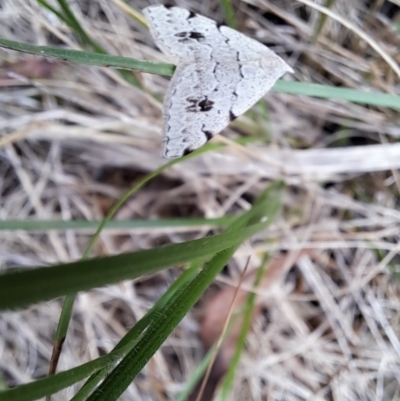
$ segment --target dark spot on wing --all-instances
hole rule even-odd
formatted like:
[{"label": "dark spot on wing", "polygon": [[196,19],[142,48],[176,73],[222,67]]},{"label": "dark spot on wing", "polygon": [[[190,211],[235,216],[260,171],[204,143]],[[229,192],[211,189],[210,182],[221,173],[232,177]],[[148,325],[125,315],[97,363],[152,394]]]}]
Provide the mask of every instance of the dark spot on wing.
[{"label": "dark spot on wing", "polygon": [[219,31],[221,27],[226,26],[224,23],[221,23],[217,22],[216,25],[218,29]]},{"label": "dark spot on wing", "polygon": [[235,115],[231,112],[233,111],[230,111],[229,116],[230,121],[234,121],[238,116]]},{"label": "dark spot on wing", "polygon": [[192,39],[199,41],[201,41],[206,38],[205,37],[202,33],[193,31],[191,32],[181,32],[174,35],[178,37],[183,39],[178,40],[180,41],[178,42],[187,42],[191,40]]},{"label": "dark spot on wing", "polygon": [[199,111],[197,107],[198,99],[192,98],[187,98],[186,101],[191,104],[190,105],[186,107],[186,111],[191,112],[195,112]]},{"label": "dark spot on wing", "polygon": [[192,39],[204,39],[205,37],[204,35],[198,32],[190,32],[189,38],[190,37]]},{"label": "dark spot on wing", "polygon": [[207,111],[211,110],[213,106],[214,102],[209,100],[206,97],[205,99],[198,103],[198,104],[200,107],[200,111],[204,112]]},{"label": "dark spot on wing", "polygon": [[174,5],[170,3],[166,3],[165,5],[164,3],[164,7],[168,9],[170,9],[174,7]]},{"label": "dark spot on wing", "polygon": [[184,148],[186,149],[184,150],[182,155],[185,156],[193,152],[193,149],[188,148]]},{"label": "dark spot on wing", "polygon": [[191,11],[190,12],[190,13],[187,19],[190,19],[196,17],[196,13],[195,13]]},{"label": "dark spot on wing", "polygon": [[210,131],[203,131],[207,138],[207,141],[212,140],[210,139],[214,136],[213,135]]},{"label": "dark spot on wing", "polygon": [[194,97],[189,97],[185,99],[189,104],[190,105],[186,107],[186,111],[191,112],[206,112],[211,110],[213,106],[214,102],[210,100],[206,97],[202,99],[192,98]]}]

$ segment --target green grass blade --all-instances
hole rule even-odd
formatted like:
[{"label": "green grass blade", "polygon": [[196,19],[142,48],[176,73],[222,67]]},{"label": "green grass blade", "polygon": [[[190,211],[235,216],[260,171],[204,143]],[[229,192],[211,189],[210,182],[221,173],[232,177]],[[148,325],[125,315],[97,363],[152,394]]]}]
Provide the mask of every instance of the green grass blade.
[{"label": "green grass blade", "polygon": [[[63,0],[58,1],[61,8],[62,12],[58,11],[53,7],[49,5],[46,1],[42,0],[38,0],[39,4],[46,8],[55,14],[58,18],[66,23],[76,34],[79,38],[79,40],[84,46],[88,47],[97,53],[107,54],[106,50],[103,48],[90,37],[82,27],[70,9],[67,3]],[[140,87],[140,83],[134,75],[129,71],[122,71],[117,72],[129,83],[136,87]]]},{"label": "green grass blade", "polygon": [[[247,221],[250,222],[255,221],[260,218],[261,212],[264,212],[264,206],[261,202],[266,202],[266,196],[274,195],[280,192],[283,187],[281,183],[276,183],[271,185],[267,193],[259,197],[251,211],[246,213],[238,218],[236,220],[230,227],[230,229],[238,229],[244,225]],[[161,299],[150,312],[130,331],[119,344],[124,344],[132,339],[136,339],[149,322],[152,317],[152,313],[157,313],[159,309],[166,302],[162,299]],[[94,376],[89,381],[71,401],[83,401],[92,390],[97,383],[109,372],[105,369]],[[175,291],[175,286],[177,288],[181,287],[179,280],[170,289],[173,295]],[[180,279],[184,277],[191,269],[199,267],[195,265],[187,272],[183,273]],[[189,281],[185,278],[184,282]],[[166,293],[165,297],[170,294]]]},{"label": "green grass blade", "polygon": [[69,7],[67,2],[64,0],[58,0],[58,3],[63,13],[64,18],[63,19],[78,36],[82,44],[89,46],[94,50],[99,53],[106,53],[103,48],[94,41],[93,41],[82,27]]},{"label": "green grass blade", "polygon": [[8,388],[8,387],[3,376],[1,372],[0,373],[0,395],[1,393],[1,392],[7,390]]},{"label": "green grass blade", "polygon": [[[79,51],[66,49],[62,49],[43,46],[35,46],[0,38],[0,47],[42,56],[55,57],[67,61],[77,62],[83,64],[139,70],[144,72],[169,76],[173,74],[175,66],[170,64],[149,62],[125,57]],[[296,82],[279,80],[272,89],[272,91],[289,94],[300,95],[337,100],[343,100],[356,103],[395,109],[400,109],[400,96],[386,94],[379,92],[369,92],[352,89],[309,83]]]},{"label": "green grass blade", "polygon": [[[198,299],[233,255],[240,243],[238,243],[232,247],[218,253],[214,257],[189,285],[178,293],[159,313],[157,321],[151,324],[137,344],[87,400],[92,401],[115,401],[123,392],[159,348],[168,336]],[[281,193],[275,185],[271,190],[262,195],[263,202],[257,201],[251,210],[238,218],[237,224],[233,224],[229,231],[233,233],[240,232],[252,227],[266,228],[272,221],[280,209],[281,201]],[[257,223],[266,215],[268,220],[263,223]],[[244,228],[252,222],[256,223],[252,226]],[[243,230],[236,230],[241,226]]]},{"label": "green grass blade", "polygon": [[115,214],[124,203],[135,193],[144,186],[150,181],[161,174],[166,170],[171,167],[186,160],[196,157],[198,155],[207,151],[207,148],[201,148],[194,152],[183,157],[172,160],[150,173],[138,181],[138,183],[136,184],[123,195],[121,199],[116,202],[107,215],[102,221],[99,226],[89,243],[82,258],[83,259],[88,257],[91,251],[101,232],[107,223],[112,219]]},{"label": "green grass blade", "polygon": [[272,91],[290,94],[307,96],[337,100],[343,100],[355,103],[384,107],[395,109],[400,109],[400,96],[386,94],[378,92],[370,92],[357,90],[310,83],[304,83],[279,80],[272,89]]},{"label": "green grass blade", "polygon": [[[124,195],[111,209],[107,215],[100,224],[88,245],[81,260],[85,260],[89,255],[102,230],[105,226],[112,218],[119,209],[130,197],[147,183],[170,167],[185,160],[195,157],[199,154],[206,152],[209,148],[204,147],[191,154],[178,159],[172,160],[151,173],[142,178],[139,182],[130,189]],[[71,317],[76,294],[74,293],[68,293],[64,300],[62,309],[55,336],[50,363],[49,370],[50,375],[54,374],[56,371],[59,359],[67,333]]]},{"label": "green grass blade", "polygon": [[63,14],[50,5],[47,1],[43,0],[37,0],[38,4],[39,4],[43,7],[55,14],[60,20],[65,22]]},{"label": "green grass blade", "polygon": [[234,10],[230,0],[221,0],[221,3],[224,10],[225,18],[228,24],[228,26],[232,28],[233,29],[237,29],[237,24],[236,22]]},{"label": "green grass blade", "polygon": [[44,46],[36,46],[0,38],[0,46],[5,48],[46,57],[53,57],[64,60],[88,65],[93,65],[105,67],[112,67],[138,70],[143,72],[171,76],[176,66],[169,64],[151,62],[124,57],[98,53],[89,52],[67,49],[63,49]]},{"label": "green grass blade", "polygon": [[244,226],[260,224],[259,219],[266,219],[267,227],[271,222],[268,220],[275,218],[276,214],[279,210],[281,205],[282,194],[285,187],[285,183],[278,181],[269,185],[268,189],[261,193],[255,201],[251,209],[237,218],[226,230],[226,233],[232,230],[238,230],[243,229]]},{"label": "green grass blade", "polygon": [[88,399],[88,401],[116,401],[159,348],[168,336],[198,299],[202,293],[212,281],[216,274],[222,269],[232,256],[236,249],[235,247],[220,252],[186,289],[180,293],[180,296],[175,298],[173,302],[169,303],[162,310],[157,321],[150,325],[138,343],[113,371],[107,377]]},{"label": "green grass blade", "polygon": [[55,375],[46,377],[42,379],[0,392],[0,401],[32,401],[53,394],[78,382],[100,369],[105,367],[108,365],[113,364],[124,355],[127,351],[124,347],[109,354],[66,371],[55,374]]},{"label": "green grass blade", "polygon": [[234,245],[252,236],[265,226],[265,222],[238,230],[230,230],[221,234],[194,240],[179,244],[173,244],[148,250],[89,260],[85,260],[51,267],[41,267],[27,270],[6,272],[0,276],[0,310],[17,308],[32,303],[49,300],[56,297],[72,293],[118,282],[123,280],[136,278],[146,274],[154,273],[170,266],[177,264],[185,263],[214,254]]},{"label": "green grass blade", "polygon": [[[208,148],[203,148],[191,154],[178,159],[172,160],[151,173],[142,178],[138,183],[125,193],[121,199],[113,206],[107,215],[102,221],[90,241],[81,259],[82,260],[87,259],[91,251],[101,232],[105,226],[112,218],[122,205],[136,192],[154,178],[170,167],[185,160],[195,157],[199,154],[206,152]],[[54,374],[56,371],[59,359],[66,336],[72,314],[73,307],[76,294],[74,293],[67,293],[63,303],[62,309],[55,336],[50,363],[49,370],[50,375]]]},{"label": "green grass blade", "polygon": [[[82,28],[69,8],[67,4],[62,1],[57,1],[61,7],[61,12],[52,6],[45,0],[36,0],[40,5],[53,13],[62,21],[71,28],[73,32],[77,35],[81,44],[88,46],[97,52],[98,50],[97,48],[101,49],[101,47],[91,40],[91,39]],[[99,51],[102,53],[104,51]],[[62,6],[65,5],[65,7]]]},{"label": "green grass blade", "polygon": [[[114,351],[122,348],[130,350],[136,344],[139,339],[139,337],[151,322],[155,320],[160,311],[178,290],[182,288],[192,281],[201,265],[200,263],[193,263],[190,267],[182,273],[179,277],[170,287],[156,303],[129,331],[120,341],[113,350]],[[103,380],[113,367],[111,365],[91,376],[80,390],[70,401],[84,401],[91,393],[101,380]]]},{"label": "green grass blade", "polygon": [[232,256],[237,247],[222,251],[209,264],[214,270],[213,274],[209,274],[209,280],[206,282],[199,277],[192,282],[190,286],[186,289],[160,312],[160,318],[150,326],[143,337],[136,346],[112,372],[88,400],[91,401],[112,401],[117,399],[154,354],[190,308],[197,301],[201,294],[212,281],[215,276],[224,266]]},{"label": "green grass blade", "polygon": [[[223,227],[232,222],[236,216],[225,216],[218,218],[187,218],[165,219],[160,219],[144,220],[140,219],[124,220],[112,220],[107,222],[102,230],[109,229],[131,230],[142,229],[152,229],[204,227]],[[0,231],[12,231],[19,230],[39,232],[50,230],[60,230],[60,231],[73,229],[78,231],[85,230],[96,230],[101,222],[100,220],[72,220],[68,221],[60,220],[4,220],[0,222]]]},{"label": "green grass blade", "polygon": [[[66,337],[71,317],[76,294],[74,292],[73,294],[69,294],[65,297],[63,302],[59,320],[57,326],[56,332],[54,336],[53,343],[52,351],[49,364],[49,377],[56,373],[58,364]],[[50,396],[45,400],[50,401]]]},{"label": "green grass blade", "polygon": [[[139,324],[132,329],[116,347],[114,351],[110,354],[68,371],[59,373],[55,375],[12,389],[2,393],[0,399],[8,401],[30,401],[53,393],[71,385],[98,370],[110,366],[114,366],[116,360],[126,353],[134,344],[138,336],[145,328],[152,321],[157,328],[159,318],[166,316],[160,309],[163,305],[167,306],[169,302],[177,303],[181,302],[182,294],[182,289],[186,292],[192,293],[188,288],[191,286],[193,276],[196,272],[198,266],[192,266],[192,269],[185,272],[181,276],[165,295],[155,306],[150,314]],[[267,203],[261,203],[256,202],[254,208],[237,219],[242,226],[247,224],[257,218],[263,209],[265,214],[270,216],[270,221],[256,224],[257,230],[261,230],[269,224],[273,215],[279,209],[279,203],[276,198],[271,196],[275,193],[270,191],[271,197]],[[229,235],[235,234],[234,228],[238,228],[238,224],[232,224]],[[203,244],[202,253],[202,258],[204,258],[204,249],[208,248],[211,244]],[[0,276],[1,281],[7,274]],[[276,190],[278,186],[271,186]],[[70,273],[75,276],[75,271]],[[22,276],[25,272],[19,272]],[[4,294],[2,288],[0,294]],[[243,239],[237,238],[238,242]],[[53,270],[51,267],[46,270]],[[243,218],[247,215],[247,219]]]}]

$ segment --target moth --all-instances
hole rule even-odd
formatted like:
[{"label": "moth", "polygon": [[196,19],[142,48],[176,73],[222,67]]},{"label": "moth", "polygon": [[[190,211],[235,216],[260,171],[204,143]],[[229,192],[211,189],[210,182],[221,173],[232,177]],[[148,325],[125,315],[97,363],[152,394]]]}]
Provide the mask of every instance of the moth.
[{"label": "moth", "polygon": [[158,5],[146,7],[143,11],[156,44],[177,66],[164,99],[163,134],[165,139],[164,156],[168,158],[176,158],[187,154],[202,146],[231,122],[250,108],[270,90],[277,80],[287,72],[293,72],[292,68],[282,59],[267,47],[235,30],[223,25],[218,25],[215,21],[182,8]]}]

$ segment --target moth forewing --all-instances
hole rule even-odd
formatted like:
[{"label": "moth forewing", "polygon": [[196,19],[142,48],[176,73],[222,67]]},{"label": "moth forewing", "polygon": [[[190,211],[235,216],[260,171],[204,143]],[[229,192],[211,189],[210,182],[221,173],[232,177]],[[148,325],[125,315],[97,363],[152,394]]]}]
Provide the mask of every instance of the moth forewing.
[{"label": "moth forewing", "polygon": [[244,113],[268,92],[278,79],[287,72],[294,72],[288,64],[267,47],[231,28],[217,25],[215,21],[178,7],[168,7],[159,5],[144,8],[144,14],[156,43],[163,52],[177,63],[177,67],[168,89],[164,103],[164,121],[163,128],[165,148],[164,155],[169,158],[180,157],[200,147],[229,124],[234,119]]}]

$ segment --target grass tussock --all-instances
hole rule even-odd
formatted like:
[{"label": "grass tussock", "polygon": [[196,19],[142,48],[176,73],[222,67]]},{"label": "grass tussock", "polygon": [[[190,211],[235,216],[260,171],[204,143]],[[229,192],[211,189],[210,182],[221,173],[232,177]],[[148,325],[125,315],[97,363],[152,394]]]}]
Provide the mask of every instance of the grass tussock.
[{"label": "grass tussock", "polygon": [[[306,1],[231,1],[236,17],[237,29],[269,45],[295,69],[295,74],[285,80],[324,85],[326,98],[271,92],[262,102],[223,131],[225,146],[174,165],[145,185],[118,210],[114,219],[132,221],[132,227],[116,226],[103,230],[91,256],[107,256],[205,237],[216,225],[191,224],[187,218],[217,218],[246,212],[270,181],[281,180],[287,184],[282,213],[269,230],[258,235],[250,245],[241,246],[212,287],[235,286],[250,254],[249,270],[259,267],[267,252],[274,267],[285,253],[287,261],[266,285],[255,288],[250,281],[242,283],[242,287],[257,294],[257,311],[235,376],[232,400],[395,400],[400,392],[399,289],[397,279],[399,271],[400,118],[398,102],[400,91],[399,67],[400,11],[398,1],[336,1],[323,3],[330,13],[327,17]],[[162,99],[169,81],[166,77],[67,63],[0,49],[0,220],[101,220],[130,187],[166,162],[160,156]],[[146,277],[78,294],[58,370],[63,371],[110,352],[129,328],[145,314],[180,273],[178,266]],[[62,302],[56,300],[0,315],[0,385],[14,386],[46,376]],[[181,323],[119,400],[174,400],[202,360],[204,349],[197,333],[201,330],[201,302]],[[105,52],[145,60],[169,62],[156,48],[146,28],[113,0],[81,0],[68,2],[79,24]],[[81,259],[94,231],[90,226],[64,229],[61,225],[27,230],[0,230],[0,266],[2,270],[70,262]],[[30,44],[75,49],[96,47],[35,0],[3,0],[0,5],[0,37]],[[335,99],[334,87],[352,88],[362,100],[364,91],[393,95],[393,103],[385,107]],[[222,22],[224,7],[215,1],[178,3]],[[52,396],[53,401],[70,400],[80,387],[76,385]],[[133,226],[136,219],[159,220],[160,224]],[[140,0],[131,4],[138,11],[148,3]],[[175,219],[173,224],[160,219]]]}]

